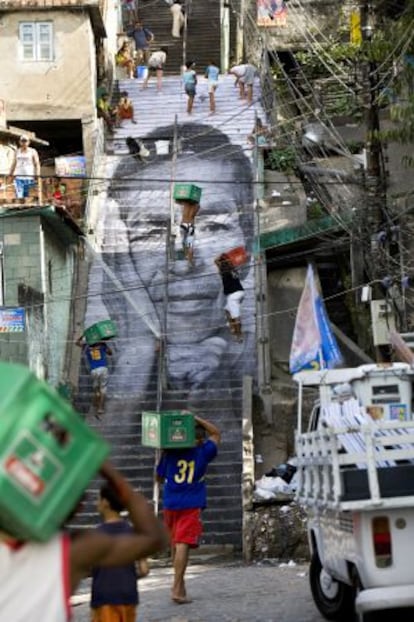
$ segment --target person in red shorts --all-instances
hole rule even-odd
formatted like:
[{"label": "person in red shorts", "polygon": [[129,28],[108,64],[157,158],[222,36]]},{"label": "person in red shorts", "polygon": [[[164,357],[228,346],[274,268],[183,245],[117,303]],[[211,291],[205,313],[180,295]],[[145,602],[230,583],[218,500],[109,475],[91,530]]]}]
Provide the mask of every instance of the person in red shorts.
[{"label": "person in red shorts", "polygon": [[170,536],[172,549],[174,576],[171,598],[176,604],[184,604],[192,601],[187,596],[185,584],[185,574],[189,558],[189,550],[198,546],[202,531],[201,512],[206,507],[207,499],[205,476],[209,463],[217,456],[217,447],[220,441],[220,431],[215,425],[195,415],[197,441],[195,446],[187,449],[173,450],[164,450],[157,466],[157,475],[158,481],[163,482],[163,506],[164,522]]}]

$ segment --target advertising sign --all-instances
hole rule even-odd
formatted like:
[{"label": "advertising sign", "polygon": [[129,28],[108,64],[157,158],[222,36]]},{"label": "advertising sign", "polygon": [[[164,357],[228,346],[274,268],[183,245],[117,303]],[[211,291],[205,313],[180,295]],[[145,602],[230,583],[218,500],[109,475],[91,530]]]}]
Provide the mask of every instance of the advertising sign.
[{"label": "advertising sign", "polygon": [[81,178],[86,177],[86,158],[83,156],[63,156],[55,158],[55,172],[58,177],[72,177]]},{"label": "advertising sign", "polygon": [[18,307],[0,307],[0,333],[9,333],[24,332],[25,328],[25,312],[24,308]]}]

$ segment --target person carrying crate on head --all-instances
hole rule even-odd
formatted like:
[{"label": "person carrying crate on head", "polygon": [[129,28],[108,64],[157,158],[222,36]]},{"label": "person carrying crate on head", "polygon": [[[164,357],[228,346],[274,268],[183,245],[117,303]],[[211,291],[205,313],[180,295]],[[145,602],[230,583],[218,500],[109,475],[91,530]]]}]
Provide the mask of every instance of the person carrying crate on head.
[{"label": "person carrying crate on head", "polygon": [[112,356],[112,351],[106,341],[102,341],[92,344],[88,344],[83,335],[77,339],[76,344],[83,349],[92,379],[93,395],[93,405],[97,411],[97,418],[104,413],[107,383],[108,383],[108,356]]},{"label": "person carrying crate on head", "polygon": [[[69,596],[76,591],[82,579],[89,577],[93,568],[122,567],[159,552],[167,545],[166,533],[143,494],[134,491],[133,487],[107,459],[109,452],[109,444],[86,424],[66,400],[25,366],[0,362],[0,451],[4,465],[0,477],[0,618],[8,622],[69,622],[71,618]],[[90,529],[68,530],[67,526],[80,508],[79,502],[97,471],[116,495],[122,509],[128,511],[131,529],[122,533]]]},{"label": "person carrying crate on head", "polygon": [[195,220],[195,218],[200,208],[200,204],[195,202],[182,200],[180,202],[182,206],[182,217],[180,227],[183,248],[185,257],[191,265],[193,263],[194,253]]},{"label": "person carrying crate on head", "polygon": [[208,466],[216,457],[221,438],[220,430],[212,422],[195,415],[196,433],[196,446],[178,449],[167,449],[163,451],[156,468],[156,480],[163,485],[163,517],[165,526],[170,536],[174,576],[170,599],[175,603],[180,605],[192,602],[186,591],[185,575],[189,559],[190,550],[199,546],[202,534],[203,527],[201,519],[202,512],[207,505],[207,491],[205,479]]}]

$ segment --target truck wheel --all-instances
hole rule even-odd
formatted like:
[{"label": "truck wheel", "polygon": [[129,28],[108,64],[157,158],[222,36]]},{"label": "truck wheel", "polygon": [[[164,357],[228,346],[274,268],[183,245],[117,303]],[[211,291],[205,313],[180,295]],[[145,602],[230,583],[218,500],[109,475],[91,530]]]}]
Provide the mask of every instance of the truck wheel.
[{"label": "truck wheel", "polygon": [[340,581],[335,580],[324,570],[317,553],[315,552],[312,557],[310,567],[310,585],[313,598],[316,605],[319,610],[326,619],[347,622],[352,619],[354,611],[354,592],[353,588]]}]

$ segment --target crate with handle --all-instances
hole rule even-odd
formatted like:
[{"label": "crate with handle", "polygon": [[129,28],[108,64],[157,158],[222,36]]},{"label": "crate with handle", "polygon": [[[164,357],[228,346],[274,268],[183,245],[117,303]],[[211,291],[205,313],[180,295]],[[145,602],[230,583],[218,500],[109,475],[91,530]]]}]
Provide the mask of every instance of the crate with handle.
[{"label": "crate with handle", "polygon": [[88,344],[92,345],[102,340],[109,339],[115,337],[117,333],[116,325],[113,321],[109,319],[105,319],[94,324],[90,326],[85,330],[83,334]]},{"label": "crate with handle", "polygon": [[0,363],[0,524],[1,529],[20,539],[44,541],[50,538],[60,527],[81,497],[89,482],[95,475],[110,451],[107,443],[97,435],[53,388],[37,378],[28,368],[18,364]]},{"label": "crate with handle", "polygon": [[171,449],[186,448],[194,446],[195,442],[195,426],[194,415],[188,411],[165,411],[161,412],[149,411],[142,412],[142,445],[162,449]]},{"label": "crate with handle", "polygon": [[201,198],[202,193],[202,189],[196,185],[192,184],[180,183],[176,183],[174,186],[173,197],[176,202],[185,201],[196,203],[199,203]]}]

